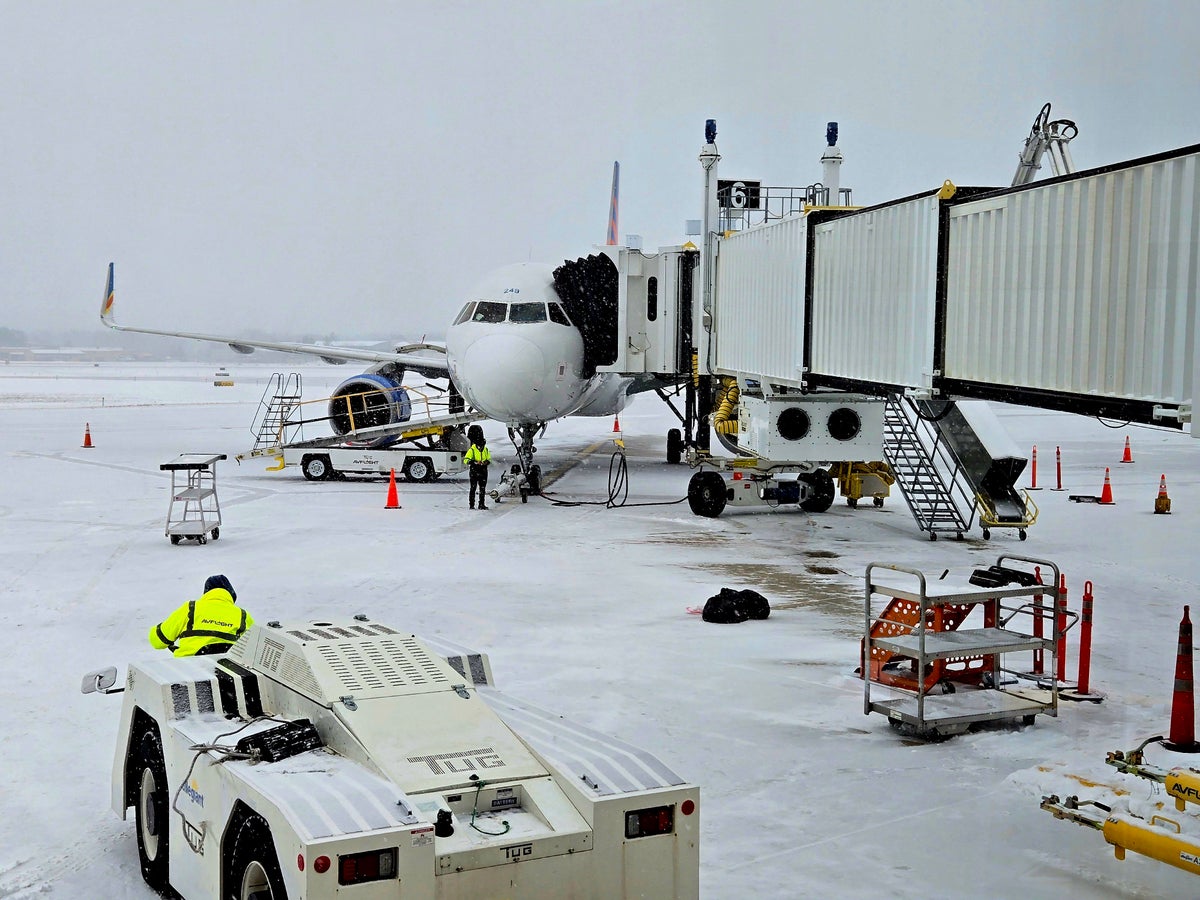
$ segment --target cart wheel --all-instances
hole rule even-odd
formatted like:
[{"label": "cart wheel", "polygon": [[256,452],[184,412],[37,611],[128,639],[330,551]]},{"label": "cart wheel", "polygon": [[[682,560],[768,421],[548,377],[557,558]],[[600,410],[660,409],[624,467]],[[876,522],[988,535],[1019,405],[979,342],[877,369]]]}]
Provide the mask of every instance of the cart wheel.
[{"label": "cart wheel", "polygon": [[206,535],[201,534],[196,537],[197,541],[202,545],[207,544],[208,539]]},{"label": "cart wheel", "polygon": [[180,535],[173,534],[169,536],[172,545],[178,545],[182,539]]},{"label": "cart wheel", "polygon": [[1019,539],[1024,542],[1027,538],[1027,533],[1025,529],[1019,529]]},{"label": "cart wheel", "polygon": [[985,540],[990,540],[991,534],[990,529],[986,528],[982,528],[982,535]]},{"label": "cart wheel", "polygon": [[851,508],[857,508],[858,504],[858,500],[855,498],[851,498],[849,496],[846,500],[847,506]]},{"label": "cart wheel", "polygon": [[873,497],[874,506],[880,508],[884,506],[884,497]]},{"label": "cart wheel", "polygon": [[930,542],[931,541],[936,541],[937,539],[937,533],[933,531],[931,531],[929,535]]},{"label": "cart wheel", "polygon": [[962,532],[960,531],[956,533],[956,541],[960,541],[964,540],[964,536]]},{"label": "cart wheel", "polygon": [[211,532],[211,539],[214,541],[218,540],[219,536],[219,527],[214,527]]}]

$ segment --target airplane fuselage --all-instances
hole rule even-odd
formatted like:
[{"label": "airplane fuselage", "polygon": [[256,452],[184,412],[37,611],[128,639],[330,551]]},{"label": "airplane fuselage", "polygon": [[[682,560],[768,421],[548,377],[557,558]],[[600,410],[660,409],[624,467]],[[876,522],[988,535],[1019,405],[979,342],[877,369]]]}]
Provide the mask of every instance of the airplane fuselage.
[{"label": "airplane fuselage", "polygon": [[467,402],[493,419],[511,425],[540,424],[573,414],[592,398],[598,376],[584,377],[584,338],[563,309],[553,285],[551,265],[522,263],[498,269],[477,285],[445,336],[449,373]]}]

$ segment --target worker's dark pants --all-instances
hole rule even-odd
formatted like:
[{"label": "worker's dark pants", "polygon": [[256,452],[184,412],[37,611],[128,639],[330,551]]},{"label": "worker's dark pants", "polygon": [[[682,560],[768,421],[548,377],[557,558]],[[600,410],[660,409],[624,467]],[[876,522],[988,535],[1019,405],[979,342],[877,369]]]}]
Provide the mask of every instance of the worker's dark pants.
[{"label": "worker's dark pants", "polygon": [[486,505],[486,488],[488,476],[488,466],[472,464],[469,467],[470,488],[469,495],[469,502],[472,509],[476,504],[476,491],[478,486],[480,507]]}]

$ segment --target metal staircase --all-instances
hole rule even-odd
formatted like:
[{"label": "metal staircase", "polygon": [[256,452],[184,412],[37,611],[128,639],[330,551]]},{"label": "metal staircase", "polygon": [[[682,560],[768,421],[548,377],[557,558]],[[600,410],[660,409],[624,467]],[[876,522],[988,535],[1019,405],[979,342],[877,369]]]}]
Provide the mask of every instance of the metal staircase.
[{"label": "metal staircase", "polygon": [[[274,373],[271,377],[261,399],[251,430],[255,437],[254,447],[246,456],[253,457],[271,455],[284,443],[290,443],[296,436],[295,431],[302,431],[302,425],[289,425],[289,418],[302,399],[302,377],[300,373],[290,373],[286,377],[281,373]],[[285,430],[292,432],[285,435]]]},{"label": "metal staircase", "polygon": [[883,453],[920,529],[929,534],[930,540],[936,540],[939,533],[952,533],[960,540],[973,523],[976,507],[974,492],[964,475],[960,463],[948,447],[936,425],[936,421],[922,415],[912,401],[897,395],[890,395],[885,404]]}]

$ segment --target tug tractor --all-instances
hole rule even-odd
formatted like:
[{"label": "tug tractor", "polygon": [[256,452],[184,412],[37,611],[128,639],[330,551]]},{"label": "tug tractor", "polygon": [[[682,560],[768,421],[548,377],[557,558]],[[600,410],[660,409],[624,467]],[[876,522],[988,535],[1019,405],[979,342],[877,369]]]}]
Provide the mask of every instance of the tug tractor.
[{"label": "tug tractor", "polygon": [[124,693],[112,778],[112,809],[124,819],[132,808],[143,878],[157,892],[193,900],[326,900],[467,900],[471,898],[698,898],[700,792],[651,754],[497,691],[487,656],[429,642],[358,615],[352,620],[254,624],[224,656],[156,657],[130,664],[123,688],[117,687],[115,667],[84,676],[83,692]]}]

